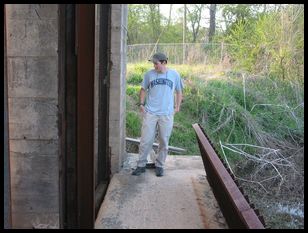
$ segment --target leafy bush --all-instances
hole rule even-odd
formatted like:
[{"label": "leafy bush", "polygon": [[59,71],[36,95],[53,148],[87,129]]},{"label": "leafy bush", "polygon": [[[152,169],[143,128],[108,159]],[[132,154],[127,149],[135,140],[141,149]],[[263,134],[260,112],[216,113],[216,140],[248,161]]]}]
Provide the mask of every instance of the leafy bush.
[{"label": "leafy bush", "polygon": [[[287,80],[293,80],[295,77],[299,81],[303,82],[304,72],[303,74],[304,54],[304,14],[303,5],[288,5],[284,11],[270,13],[261,15],[257,19],[253,18],[238,20],[227,32],[225,36],[220,39],[231,45],[227,47],[227,52],[234,61],[237,70],[250,72],[256,74],[270,75],[270,76]],[[293,16],[296,11],[296,17]]]},{"label": "leafy bush", "polygon": [[126,79],[128,84],[136,85],[140,85],[143,79],[143,76],[147,70],[148,71],[151,67],[151,64],[149,63],[141,63],[143,64],[129,65],[127,67],[127,77]]},{"label": "leafy bush", "polygon": [[130,111],[127,111],[126,114],[126,135],[130,137],[140,137],[141,129],[141,120],[139,115],[138,114],[138,113]]},{"label": "leafy bush", "polygon": [[140,89],[141,88],[140,86],[128,85],[127,84],[126,93],[126,94],[134,98],[134,99],[138,98]]}]

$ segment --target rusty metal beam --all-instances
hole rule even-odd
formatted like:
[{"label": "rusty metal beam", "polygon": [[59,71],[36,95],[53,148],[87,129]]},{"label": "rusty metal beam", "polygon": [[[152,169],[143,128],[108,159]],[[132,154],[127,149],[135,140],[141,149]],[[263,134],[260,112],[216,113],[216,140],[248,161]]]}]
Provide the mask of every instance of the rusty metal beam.
[{"label": "rusty metal beam", "polygon": [[203,162],[206,172],[208,181],[219,204],[223,214],[230,228],[241,229],[265,229],[265,224],[262,216],[258,216],[255,209],[251,207],[254,205],[250,203],[243,194],[243,189],[238,187],[237,183],[232,176],[224,164],[223,160],[217,154],[212,144],[199,124],[192,124],[196,134]]},{"label": "rusty metal beam", "polygon": [[78,218],[79,228],[94,228],[95,216],[95,204],[94,195],[95,191],[94,178],[94,100],[94,57],[95,25],[95,4],[78,4],[76,7],[76,38],[77,42],[76,46],[77,58],[77,170],[78,214]]}]

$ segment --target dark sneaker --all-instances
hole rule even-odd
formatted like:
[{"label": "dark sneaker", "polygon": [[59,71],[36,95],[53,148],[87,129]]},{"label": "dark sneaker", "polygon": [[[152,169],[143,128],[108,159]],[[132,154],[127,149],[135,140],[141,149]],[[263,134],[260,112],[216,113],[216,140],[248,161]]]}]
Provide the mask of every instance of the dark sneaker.
[{"label": "dark sneaker", "polygon": [[139,176],[140,174],[145,172],[146,171],[145,167],[137,167],[132,173],[132,175]]},{"label": "dark sneaker", "polygon": [[164,169],[161,167],[157,167],[155,168],[156,176],[160,177],[164,175]]}]

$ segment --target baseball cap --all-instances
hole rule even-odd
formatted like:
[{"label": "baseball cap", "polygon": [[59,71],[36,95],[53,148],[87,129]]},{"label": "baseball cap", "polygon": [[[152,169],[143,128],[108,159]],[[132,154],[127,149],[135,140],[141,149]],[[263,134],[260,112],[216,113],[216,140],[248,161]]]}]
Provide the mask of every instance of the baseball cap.
[{"label": "baseball cap", "polygon": [[156,53],[151,57],[152,58],[147,61],[150,61],[155,62],[163,60],[167,61],[168,59],[164,53]]}]

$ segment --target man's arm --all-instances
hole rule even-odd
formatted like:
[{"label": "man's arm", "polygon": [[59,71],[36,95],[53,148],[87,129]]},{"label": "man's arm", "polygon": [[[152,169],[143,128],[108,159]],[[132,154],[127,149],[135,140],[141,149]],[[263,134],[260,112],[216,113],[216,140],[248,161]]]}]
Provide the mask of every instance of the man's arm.
[{"label": "man's arm", "polygon": [[182,95],[182,91],[176,91],[176,95],[175,108],[175,113],[180,111],[180,108],[183,96]]},{"label": "man's arm", "polygon": [[141,87],[139,95],[139,100],[140,110],[141,112],[145,112],[144,104],[145,102],[145,98],[146,92],[143,87],[142,89]]}]

